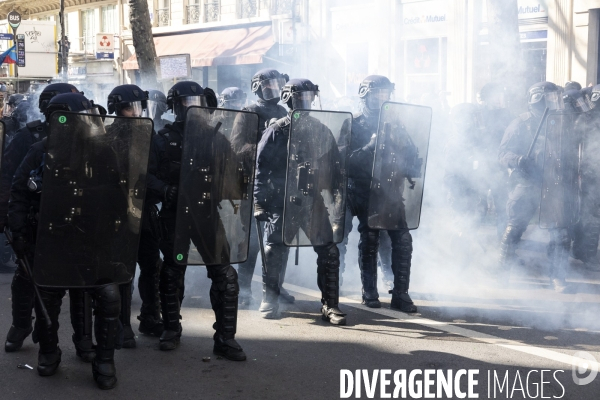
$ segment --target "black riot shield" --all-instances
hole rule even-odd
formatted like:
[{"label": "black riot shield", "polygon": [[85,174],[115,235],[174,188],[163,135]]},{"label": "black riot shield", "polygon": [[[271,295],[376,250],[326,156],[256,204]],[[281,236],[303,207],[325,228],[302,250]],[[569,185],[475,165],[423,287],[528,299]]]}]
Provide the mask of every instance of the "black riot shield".
[{"label": "black riot shield", "polygon": [[44,158],[41,200],[34,263],[34,279],[39,286],[76,288],[93,287],[109,283],[123,284],[131,281],[135,271],[146,186],[147,169],[153,126],[152,119],[126,118],[64,112],[55,112],[50,118],[50,133],[47,140],[47,152]]},{"label": "black riot shield", "polygon": [[[189,107],[186,114],[179,188],[177,201],[176,230],[174,249],[174,258],[179,265],[223,265],[244,262],[247,258],[250,229],[250,219],[252,215],[253,183],[255,167],[256,147],[259,137],[258,122],[258,114],[240,111],[215,109],[199,107]],[[224,120],[233,120],[237,128],[251,133],[245,137],[253,137],[254,142],[247,145],[254,150],[237,153],[233,150],[231,143],[221,130]]]},{"label": "black riot shield", "polygon": [[544,162],[542,184],[542,190],[539,219],[541,228],[567,228],[572,226],[578,221],[580,213],[581,195],[580,167],[582,152],[582,138],[579,132],[575,129],[575,122],[581,114],[568,112],[552,112],[547,116],[544,152]]},{"label": "black riot shield", "polygon": [[415,229],[419,227],[424,184],[432,114],[431,108],[409,104],[386,102],[381,109],[377,135],[368,211],[368,224],[371,229],[388,230]]},{"label": "black riot shield", "polygon": [[1,165],[2,167],[2,162],[5,144],[5,129],[4,122],[0,121],[0,171],[2,170]]},{"label": "black riot shield", "polygon": [[350,142],[352,115],[346,112],[307,110],[294,110],[292,114],[289,139],[283,226],[283,241],[288,246],[317,246],[333,243],[340,243],[343,239],[347,178],[346,169],[346,152]]}]

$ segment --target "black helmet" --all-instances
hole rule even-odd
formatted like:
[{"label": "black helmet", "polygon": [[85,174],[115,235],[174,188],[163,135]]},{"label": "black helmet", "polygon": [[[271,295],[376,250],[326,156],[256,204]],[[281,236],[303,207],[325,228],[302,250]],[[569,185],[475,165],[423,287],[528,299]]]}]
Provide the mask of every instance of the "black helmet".
[{"label": "black helmet", "polygon": [[19,102],[14,108],[11,117],[15,118],[19,123],[24,124],[27,122],[29,110],[31,106],[31,104],[26,100]]},{"label": "black helmet", "polygon": [[287,104],[288,108],[292,109],[311,109],[311,106],[316,96],[319,96],[319,90],[318,85],[313,84],[310,80],[301,78],[299,79],[291,79],[285,84],[281,90],[281,101]]},{"label": "black helmet", "polygon": [[159,119],[167,110],[167,99],[165,95],[161,91],[157,90],[150,90],[148,93],[148,103],[145,115],[143,116],[153,119]]},{"label": "black helmet", "polygon": [[506,90],[505,86],[499,83],[486,83],[477,94],[477,98],[480,103],[485,106],[491,109],[502,109],[506,108]]},{"label": "black helmet", "polygon": [[538,82],[530,87],[528,91],[528,102],[530,110],[535,114],[542,114],[545,108],[549,108],[551,110],[563,109],[564,105],[562,99],[558,86],[551,82]]},{"label": "black helmet", "polygon": [[80,93],[76,87],[70,84],[66,83],[53,83],[45,87],[40,95],[38,105],[41,112],[44,113],[49,102],[53,97],[59,94],[70,93]]},{"label": "black helmet", "polygon": [[15,109],[17,105],[26,100],[26,97],[22,94],[14,94],[9,96],[8,100],[5,104],[3,110],[3,117],[7,117],[11,116]]},{"label": "black helmet", "polygon": [[395,86],[387,77],[380,75],[369,75],[360,83],[358,93],[364,105],[371,110],[379,110],[384,102],[390,100],[391,95],[395,88]]},{"label": "black helmet", "polygon": [[582,88],[581,84],[579,82],[573,81],[567,81],[564,86],[564,90],[565,92],[573,90],[581,90]]},{"label": "black helmet", "polygon": [[223,108],[233,109],[240,110],[245,105],[247,97],[246,93],[241,89],[237,87],[228,87],[222,91],[221,95],[219,98],[219,106]]},{"label": "black helmet", "polygon": [[48,122],[51,114],[56,111],[68,111],[81,113],[82,112],[93,114],[98,114],[98,110],[92,101],[88,100],[85,96],[79,93],[68,93],[64,94],[59,94],[53,97],[48,104],[44,113]]},{"label": "black helmet", "polygon": [[594,106],[590,100],[586,95],[584,91],[580,90],[573,89],[563,92],[563,101],[566,109],[573,112],[586,112],[591,110]]},{"label": "black helmet", "polygon": [[167,95],[167,108],[173,110],[177,120],[183,120],[185,114],[185,110],[190,106],[217,107],[218,105],[216,96],[213,90],[209,88],[202,88],[198,83],[191,81],[181,81],[172,86]]},{"label": "black helmet", "polygon": [[251,91],[264,100],[279,99],[281,89],[289,80],[289,76],[286,74],[282,74],[274,69],[262,69],[255,73],[251,81]]},{"label": "black helmet", "polygon": [[128,85],[120,85],[115,87],[108,96],[107,106],[109,115],[115,113],[118,115],[123,115],[123,111],[129,110],[131,114],[126,116],[137,117],[142,116],[143,111],[147,106],[148,92],[144,91],[136,85],[126,84]]}]

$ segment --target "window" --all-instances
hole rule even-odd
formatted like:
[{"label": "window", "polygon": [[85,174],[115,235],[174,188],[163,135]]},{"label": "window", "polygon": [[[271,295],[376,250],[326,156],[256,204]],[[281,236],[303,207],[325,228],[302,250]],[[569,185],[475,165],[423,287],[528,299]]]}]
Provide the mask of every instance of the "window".
[{"label": "window", "polygon": [[118,33],[118,17],[116,5],[109,5],[107,6],[103,6],[101,9],[102,33],[111,33],[115,34]]},{"label": "window", "polygon": [[157,11],[158,26],[168,26],[170,23],[170,0],[159,0],[159,7]]},{"label": "window", "polygon": [[95,40],[95,35],[98,31],[96,26],[95,9],[81,10],[82,35],[84,52],[89,53],[94,52]]}]

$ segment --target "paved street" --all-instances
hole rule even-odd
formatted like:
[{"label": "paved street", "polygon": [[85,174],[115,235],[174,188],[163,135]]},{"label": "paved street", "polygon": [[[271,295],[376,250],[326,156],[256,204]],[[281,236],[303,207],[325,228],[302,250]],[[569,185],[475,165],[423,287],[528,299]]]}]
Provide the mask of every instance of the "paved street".
[{"label": "paved street", "polygon": [[[593,399],[600,393],[600,377],[585,386],[574,385],[571,372],[572,356],[578,351],[585,351],[600,361],[600,274],[584,270],[580,264],[573,262],[568,293],[556,294],[543,274],[543,243],[534,236],[525,241],[520,255],[529,266],[510,276],[509,289],[499,290],[500,280],[468,279],[462,284],[449,272],[444,276],[442,263],[433,268],[416,252],[412,293],[421,314],[411,316],[389,309],[389,296],[380,285],[384,307],[378,310],[367,309],[359,303],[358,268],[348,265],[342,290],[342,309],[348,313],[348,327],[331,327],[320,320],[315,268],[312,249],[301,249],[301,266],[293,266],[293,255],[288,269],[287,288],[297,296],[296,304],[286,307],[281,320],[262,320],[257,313],[260,289],[258,275],[253,284],[256,306],[240,312],[237,338],[248,355],[248,361],[236,363],[212,356],[212,323],[214,317],[208,300],[208,281],[203,268],[190,267],[186,279],[186,297],[182,313],[184,330],[181,346],[174,352],[159,352],[157,338],[138,336],[138,348],[119,350],[116,355],[119,383],[115,391],[103,392],[96,388],[91,375],[91,366],[77,359],[70,337],[71,331],[68,313],[68,298],[63,302],[60,335],[63,360],[55,377],[40,378],[34,370],[17,369],[17,365],[26,363],[36,368],[37,348],[28,338],[21,352],[0,355],[0,399],[128,398],[136,399],[335,399],[340,397],[340,369],[392,370],[439,369],[443,370],[478,369],[476,392],[480,398],[488,398],[488,372],[492,378],[495,370],[501,383],[508,370],[508,386],[512,390],[519,373],[527,397],[518,388],[510,397],[498,390],[495,397],[492,387],[489,398],[532,398],[540,386],[540,369],[551,370],[544,375],[544,396],[571,399]],[[10,320],[10,274],[0,274],[0,334],[7,332]],[[132,315],[137,315],[140,303],[136,290]],[[356,248],[356,236],[353,232],[349,248]],[[465,269],[465,277],[474,276],[474,270]],[[466,391],[466,380],[461,380],[461,389]],[[419,247],[419,237],[415,238],[415,248]],[[378,388],[374,398],[381,398]],[[363,387],[361,398],[367,398]]]}]

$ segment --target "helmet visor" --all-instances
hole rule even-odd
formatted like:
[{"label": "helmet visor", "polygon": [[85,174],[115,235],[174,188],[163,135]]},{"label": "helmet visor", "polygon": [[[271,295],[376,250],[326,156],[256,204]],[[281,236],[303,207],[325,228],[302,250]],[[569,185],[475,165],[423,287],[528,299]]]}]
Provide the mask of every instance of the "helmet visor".
[{"label": "helmet visor", "polygon": [[544,94],[545,98],[546,107],[550,110],[563,110],[564,108],[564,104],[562,96],[558,93],[558,92],[555,91],[551,92],[547,92]]},{"label": "helmet visor", "polygon": [[133,102],[122,104],[120,108],[120,112],[121,116],[128,117],[141,117],[143,114],[143,109],[142,102],[140,101],[135,101],[137,102]]},{"label": "helmet visor", "polygon": [[285,85],[286,81],[282,76],[278,78],[273,78],[262,80],[260,83],[264,101],[265,100],[269,100],[280,97],[281,88]]},{"label": "helmet visor", "polygon": [[160,103],[152,100],[148,100],[147,103],[147,107],[144,111],[142,115],[144,117],[149,118],[154,120],[157,116],[158,117],[164,113],[164,109],[165,107],[163,103]]},{"label": "helmet visor", "polygon": [[371,89],[367,95],[367,99],[366,103],[368,108],[372,110],[378,110],[382,107],[383,103],[390,100],[392,92],[392,90],[388,89]]},{"label": "helmet visor", "polygon": [[181,105],[187,109],[188,108],[192,106],[196,106],[207,107],[207,102],[205,96],[201,95],[202,96],[192,96],[182,97],[180,100]]},{"label": "helmet visor", "polygon": [[318,93],[317,91],[304,91],[302,92],[294,92],[292,95],[292,107],[295,111],[295,109],[312,109],[312,106]]}]

